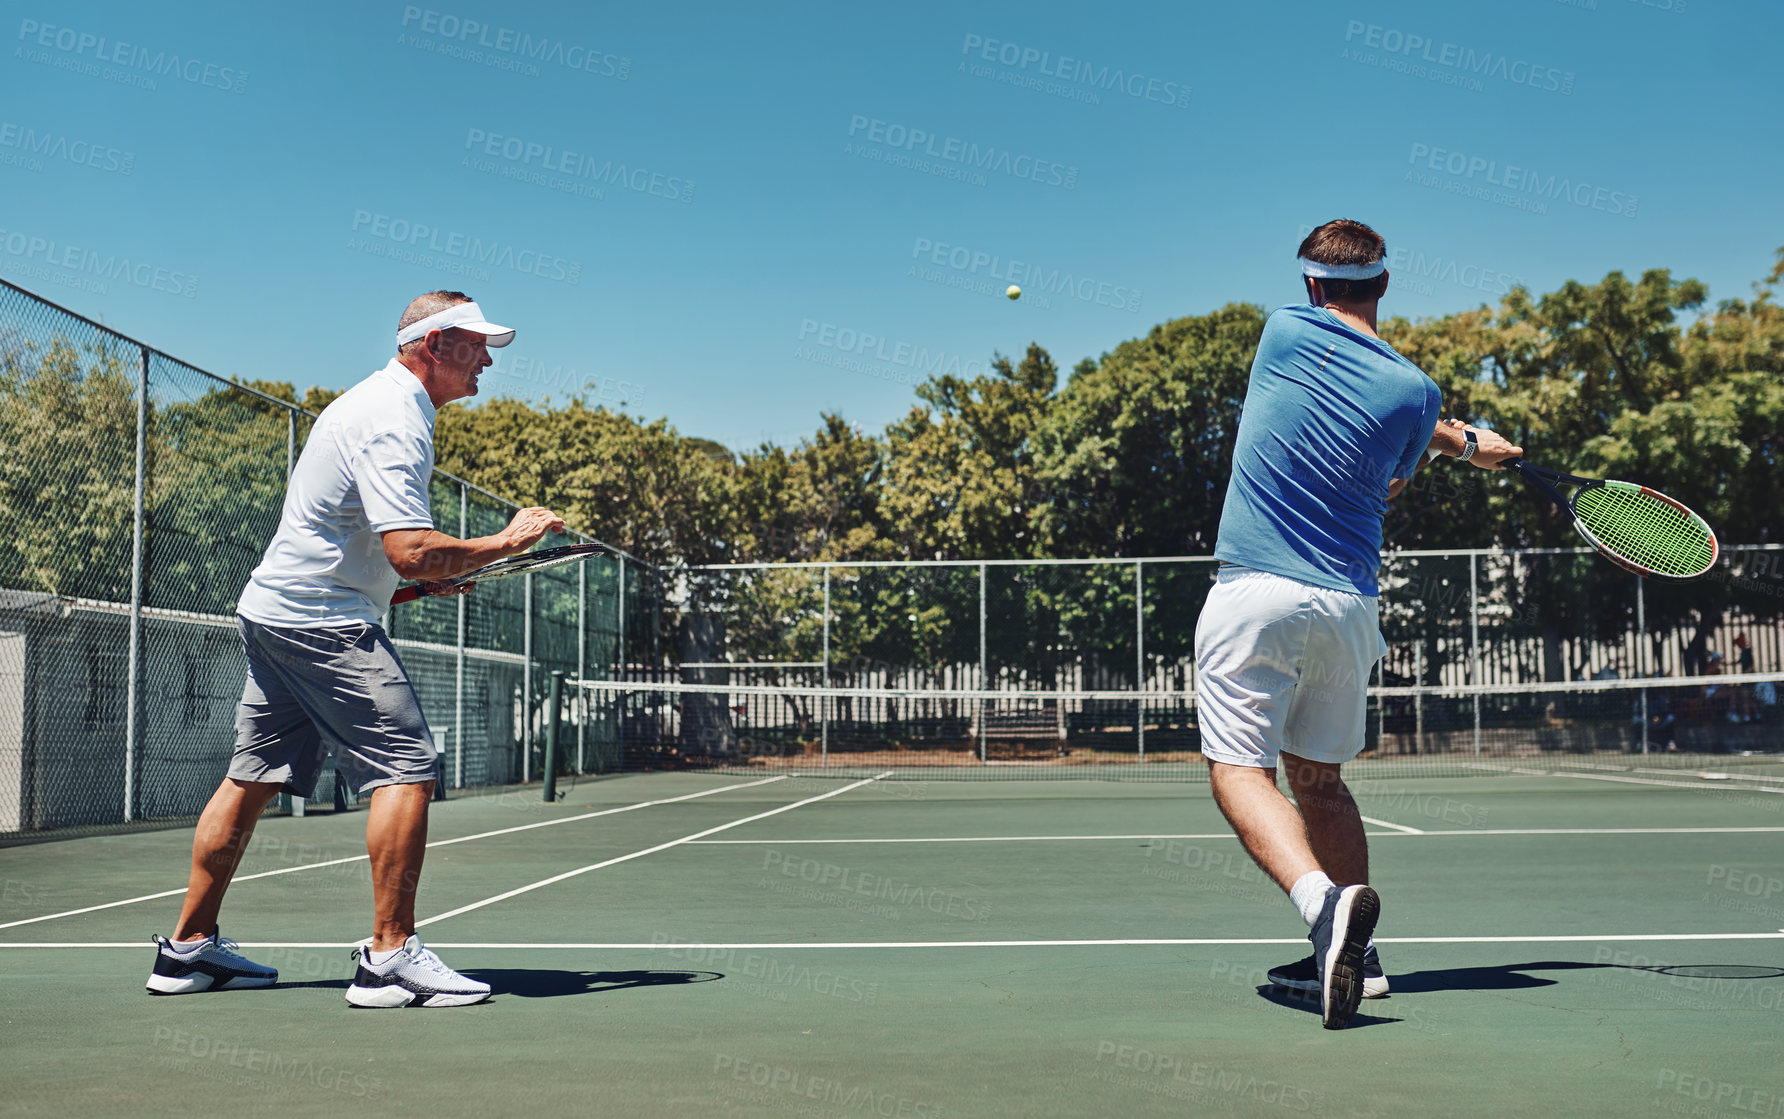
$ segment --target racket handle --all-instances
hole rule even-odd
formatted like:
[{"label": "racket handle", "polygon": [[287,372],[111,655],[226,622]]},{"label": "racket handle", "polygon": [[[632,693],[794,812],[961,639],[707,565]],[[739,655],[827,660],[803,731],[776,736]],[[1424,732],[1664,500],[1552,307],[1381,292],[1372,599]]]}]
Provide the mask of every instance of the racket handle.
[{"label": "racket handle", "polygon": [[391,606],[417,600],[423,594],[420,584],[401,587],[395,592],[390,600]]}]

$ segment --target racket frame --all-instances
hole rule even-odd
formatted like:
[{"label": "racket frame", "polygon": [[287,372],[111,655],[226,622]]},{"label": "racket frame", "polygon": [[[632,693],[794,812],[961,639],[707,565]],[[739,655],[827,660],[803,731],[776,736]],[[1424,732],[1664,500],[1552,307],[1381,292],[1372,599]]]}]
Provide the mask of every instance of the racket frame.
[{"label": "racket frame", "polygon": [[[1708,530],[1711,555],[1704,571],[1685,576],[1662,573],[1636,563],[1614,552],[1581,521],[1575,504],[1580,496],[1594,488],[1626,487],[1661,501],[1700,523],[1703,519],[1682,503],[1646,486],[1614,480],[1590,479],[1531,465],[1521,459],[1511,459],[1504,462],[1504,468],[1515,473],[1547,496],[1567,513],[1576,531],[1599,554],[1616,565],[1639,576],[1673,582],[1685,582],[1700,577],[1714,567],[1719,555],[1719,542],[1713,530]],[[1565,497],[1555,486],[1557,482],[1578,487],[1572,498]]]}]

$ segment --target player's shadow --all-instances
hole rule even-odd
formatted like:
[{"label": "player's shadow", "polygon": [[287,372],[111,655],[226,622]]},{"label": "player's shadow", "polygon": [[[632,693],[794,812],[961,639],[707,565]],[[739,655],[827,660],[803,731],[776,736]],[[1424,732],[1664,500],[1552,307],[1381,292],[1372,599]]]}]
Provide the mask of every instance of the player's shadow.
[{"label": "player's shadow", "polygon": [[1443,969],[1389,975],[1392,992],[1409,994],[1453,990],[1516,990],[1555,985],[1559,979],[1529,973],[1600,969],[1639,971],[1674,977],[1734,981],[1784,978],[1784,968],[1771,966],[1727,964],[1680,965],[1639,965],[1574,961],[1540,961],[1529,963]]},{"label": "player's shadow", "polygon": [[681,985],[708,982],[724,978],[723,973],[691,970],[570,971],[545,969],[467,969],[465,974],[490,985],[493,994],[529,998],[546,998],[619,991],[636,988]]},{"label": "player's shadow", "polygon": [[[635,988],[702,983],[724,978],[723,973],[685,970],[584,972],[543,969],[466,969],[465,975],[489,984],[494,996],[508,995],[524,998],[545,998],[617,991]],[[286,990],[307,988],[345,990],[353,983],[350,978],[278,983],[270,989]]]},{"label": "player's shadow", "polygon": [[[1753,981],[1784,978],[1784,967],[1763,965],[1713,964],[1691,965],[1639,965],[1574,961],[1538,961],[1527,963],[1478,966],[1390,974],[1391,993],[1388,1000],[1366,1000],[1350,1022],[1350,1028],[1403,1022],[1401,1018],[1373,1016],[1362,1011],[1371,1005],[1390,1008],[1393,995],[1461,990],[1492,991],[1528,989],[1556,985],[1561,980],[1536,973],[1599,969],[1641,971],[1670,977],[1732,981]],[[1279,1006],[1320,1014],[1321,1002],[1318,992],[1303,992],[1266,985],[1257,988],[1260,997]]]}]

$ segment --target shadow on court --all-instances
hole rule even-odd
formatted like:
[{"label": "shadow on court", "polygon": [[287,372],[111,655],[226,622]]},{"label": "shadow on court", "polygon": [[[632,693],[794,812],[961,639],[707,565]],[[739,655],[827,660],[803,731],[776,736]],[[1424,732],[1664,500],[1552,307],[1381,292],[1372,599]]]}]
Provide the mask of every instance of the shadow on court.
[{"label": "shadow on court", "polygon": [[[674,986],[708,982],[724,978],[722,972],[667,970],[606,971],[591,972],[544,969],[466,969],[467,976],[489,984],[494,997],[547,998],[609,992],[646,987]],[[264,990],[324,989],[345,991],[353,983],[350,978],[280,983]]]},{"label": "shadow on court", "polygon": [[[1529,989],[1557,985],[1561,980],[1531,973],[1603,969],[1646,972],[1670,977],[1737,982],[1784,978],[1784,968],[1767,965],[1713,964],[1691,965],[1637,965],[1572,961],[1540,961],[1536,962],[1429,970],[1389,975],[1392,996],[1455,991],[1499,991]],[[1318,994],[1262,985],[1256,988],[1260,997],[1279,1006],[1318,1015],[1322,1009]],[[1371,1005],[1387,1005],[1380,1001],[1368,1000],[1352,1019],[1348,1028],[1397,1023],[1405,1019],[1370,1016],[1365,1010]]]},{"label": "shadow on court", "polygon": [[590,972],[543,969],[467,969],[465,974],[490,985],[495,996],[511,996],[525,998],[547,998],[595,993],[605,993],[636,988],[686,985],[724,979],[723,973],[706,971],[665,970],[604,971]]},{"label": "shadow on court", "polygon": [[1784,978],[1784,968],[1771,966],[1719,964],[1709,965],[1637,965],[1575,961],[1543,961],[1538,962],[1431,970],[1389,975],[1393,993],[1423,993],[1458,990],[1484,991],[1525,989],[1555,985],[1559,979],[1524,973],[1592,969],[1639,971],[1675,977],[1732,981]]}]

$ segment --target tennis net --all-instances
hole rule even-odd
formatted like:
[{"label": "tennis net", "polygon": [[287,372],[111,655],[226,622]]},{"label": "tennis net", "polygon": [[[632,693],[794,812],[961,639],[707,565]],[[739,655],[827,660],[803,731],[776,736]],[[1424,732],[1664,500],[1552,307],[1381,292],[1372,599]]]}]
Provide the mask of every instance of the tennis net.
[{"label": "tennis net", "polygon": [[[612,768],[686,767],[738,771],[887,771],[907,777],[1084,777],[1173,780],[1200,779],[1204,771],[1195,691],[981,690],[966,688],[869,688],[737,683],[724,679],[732,670],[705,666],[693,671],[706,679],[658,682],[579,680],[568,718],[581,723],[585,739]],[[1755,771],[1784,767],[1784,720],[1775,701],[1784,673],[1476,686],[1381,686],[1370,688],[1363,752],[1352,766],[1375,776],[1443,776],[1515,771],[1558,761],[1639,760],[1643,766],[1703,768],[1709,759]]]}]

